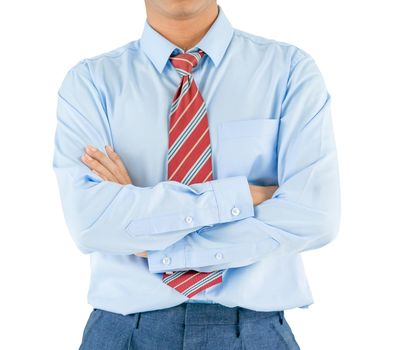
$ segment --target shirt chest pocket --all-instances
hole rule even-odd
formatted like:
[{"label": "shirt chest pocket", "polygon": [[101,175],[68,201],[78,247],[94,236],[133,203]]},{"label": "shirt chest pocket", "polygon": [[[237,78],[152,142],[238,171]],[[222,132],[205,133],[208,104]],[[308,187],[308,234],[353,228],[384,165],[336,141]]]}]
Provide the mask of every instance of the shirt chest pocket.
[{"label": "shirt chest pocket", "polygon": [[215,170],[217,178],[242,175],[246,176],[251,183],[261,185],[270,185],[277,182],[277,144],[279,123],[279,119],[264,119],[255,119],[226,121],[218,124],[217,133],[217,146],[215,154]]}]

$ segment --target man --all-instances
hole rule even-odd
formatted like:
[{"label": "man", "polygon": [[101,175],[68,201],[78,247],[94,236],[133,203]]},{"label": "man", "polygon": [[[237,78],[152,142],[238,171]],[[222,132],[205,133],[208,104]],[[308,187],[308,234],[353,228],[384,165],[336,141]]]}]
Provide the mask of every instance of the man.
[{"label": "man", "polygon": [[60,87],[57,113],[58,119],[53,166],[57,177],[66,221],[77,247],[91,258],[91,281],[87,301],[94,307],[84,329],[81,349],[300,349],[283,312],[296,307],[306,308],[314,302],[305,276],[300,253],[328,244],[339,232],[340,200],[337,157],[330,110],[330,97],[316,63],[308,53],[293,45],[264,38],[233,28],[219,5],[214,0],[145,0],[147,18],[141,38],[104,54],[82,60],[69,70]]}]

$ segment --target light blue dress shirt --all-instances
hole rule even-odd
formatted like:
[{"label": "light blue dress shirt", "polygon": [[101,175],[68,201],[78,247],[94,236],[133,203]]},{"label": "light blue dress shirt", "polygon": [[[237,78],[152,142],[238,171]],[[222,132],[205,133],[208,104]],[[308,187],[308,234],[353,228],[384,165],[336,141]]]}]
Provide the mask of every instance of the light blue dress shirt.
[{"label": "light blue dress shirt", "polygon": [[[212,151],[213,181],[188,186],[174,181],[167,181],[168,117],[172,99],[181,79],[169,60],[171,52],[184,52],[161,35],[146,22],[141,37],[109,52],[81,60],[68,70],[58,92],[57,121],[53,162],[66,222],[74,242],[82,253],[90,255],[91,271],[88,301],[93,307],[123,314],[167,308],[187,301],[217,303],[230,307],[239,306],[259,311],[270,311],[309,306],[313,301],[300,253],[326,245],[338,234],[340,215],[340,195],[337,157],[330,110],[330,97],[319,69],[314,60],[307,52],[291,44],[261,37],[233,28],[219,5],[219,15],[201,41],[188,51],[204,50],[206,54],[192,73],[207,106]],[[80,158],[89,142],[101,150],[109,143],[121,157],[134,184],[123,185],[103,180],[82,163]],[[161,281],[163,271],[189,270],[206,271],[224,269],[223,282],[199,293],[190,300]],[[254,207],[248,183],[258,185],[279,185],[272,198]],[[148,258],[138,257],[134,253],[148,250]]]}]

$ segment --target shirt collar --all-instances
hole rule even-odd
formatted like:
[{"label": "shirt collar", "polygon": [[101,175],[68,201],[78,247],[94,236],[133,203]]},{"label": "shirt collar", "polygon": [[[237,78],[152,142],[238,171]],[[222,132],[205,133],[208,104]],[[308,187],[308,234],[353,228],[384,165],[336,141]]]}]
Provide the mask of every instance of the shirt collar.
[{"label": "shirt collar", "polygon": [[[218,15],[209,29],[198,43],[186,52],[196,51],[199,48],[203,50],[212,60],[215,66],[218,66],[231,40],[234,31],[232,26],[223,11],[220,5],[218,5]],[[152,27],[151,27],[146,18],[144,25],[143,33],[140,39],[140,46],[160,73],[162,72],[170,56],[175,49],[182,53],[185,52],[163,36]]]}]

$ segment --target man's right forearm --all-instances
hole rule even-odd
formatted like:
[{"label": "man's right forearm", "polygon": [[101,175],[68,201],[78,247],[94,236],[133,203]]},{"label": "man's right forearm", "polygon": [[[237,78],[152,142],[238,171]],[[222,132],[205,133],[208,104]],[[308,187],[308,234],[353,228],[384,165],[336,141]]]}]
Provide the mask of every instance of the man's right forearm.
[{"label": "man's right forearm", "polygon": [[[275,191],[277,190],[278,186],[267,186],[249,185],[249,187],[253,201],[254,206],[258,205],[264,201],[271,198]],[[141,252],[135,254],[135,255],[143,257],[147,257],[148,255],[147,251],[143,251]]]},{"label": "man's right forearm", "polygon": [[63,168],[56,165],[55,170],[57,177],[66,221],[75,242],[82,251],[87,253],[97,251],[114,254],[129,254],[150,249],[157,250],[163,249],[174,243],[190,233],[204,226],[239,220],[254,215],[253,203],[246,177],[232,177],[188,186],[174,181],[165,181],[151,187],[139,187],[132,185],[121,185],[106,181],[78,166],[73,169]]}]

